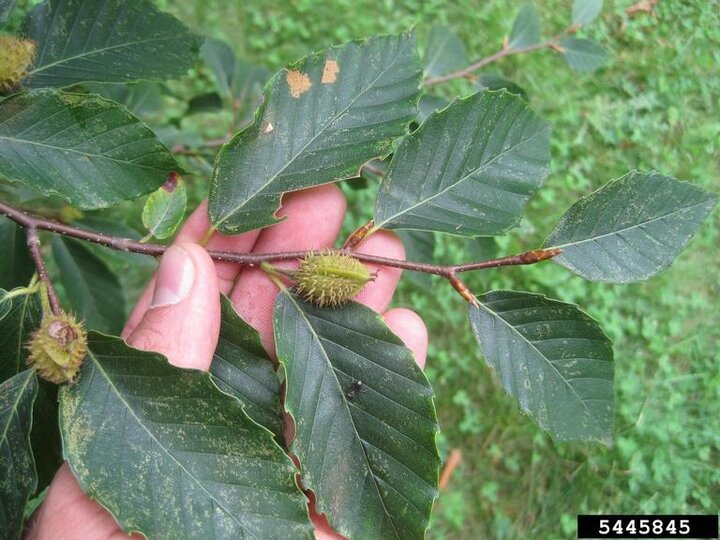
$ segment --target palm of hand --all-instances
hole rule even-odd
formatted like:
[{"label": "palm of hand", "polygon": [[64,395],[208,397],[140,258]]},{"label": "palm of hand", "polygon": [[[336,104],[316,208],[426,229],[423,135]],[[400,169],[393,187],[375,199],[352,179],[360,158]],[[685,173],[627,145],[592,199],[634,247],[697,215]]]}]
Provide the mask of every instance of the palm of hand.
[{"label": "palm of hand", "polygon": [[[190,217],[176,239],[173,247],[167,251],[155,276],[146,289],[126,324],[123,334],[128,343],[138,348],[164,354],[172,364],[183,367],[208,370],[217,344],[220,322],[219,292],[228,295],[240,315],[258,331],[268,353],[274,358],[272,311],[277,288],[262,270],[225,262],[213,262],[199,243],[210,226],[205,202]],[[286,220],[268,229],[227,237],[214,233],[207,246],[212,249],[237,252],[268,252],[330,248],[337,240],[345,213],[345,199],[334,184],[285,195],[280,213]],[[55,477],[44,502],[33,521],[28,539],[128,538],[111,514],[84,494],[65,462]],[[401,273],[397,268],[383,268],[375,281],[367,285],[356,300],[383,314],[388,327],[399,336],[413,352],[418,364],[424,365],[427,348],[427,333],[421,318],[412,311],[402,308],[387,310]],[[403,259],[402,243],[393,234],[380,232],[366,239],[358,248],[359,252]],[[324,517],[314,513],[310,508],[317,538],[337,538]],[[287,425],[286,440],[292,440],[292,425]],[[379,270],[369,265],[371,271]]]}]

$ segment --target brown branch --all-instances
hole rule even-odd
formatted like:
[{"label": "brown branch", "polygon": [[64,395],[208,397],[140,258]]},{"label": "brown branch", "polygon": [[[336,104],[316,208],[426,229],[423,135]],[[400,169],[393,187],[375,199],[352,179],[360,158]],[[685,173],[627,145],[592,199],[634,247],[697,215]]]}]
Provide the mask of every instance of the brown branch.
[{"label": "brown branch", "polygon": [[[354,252],[345,249],[339,250],[346,252],[362,262],[441,276],[449,280],[455,289],[471,303],[477,302],[466,286],[456,274],[468,271],[505,266],[534,264],[558,255],[562,250],[555,248],[534,250],[515,255],[460,265],[443,265],[414,262]],[[126,238],[114,237],[61,223],[28,213],[0,200],[0,215],[4,215],[28,230],[29,246],[31,234],[37,239],[37,230],[45,230],[98,244],[112,249],[159,257],[168,249],[167,245],[144,243]],[[248,266],[256,266],[263,262],[300,259],[308,255],[312,250],[274,253],[239,253],[209,250],[208,254],[215,260],[232,262]],[[39,240],[34,245],[39,253]]]},{"label": "brown branch", "polygon": [[457,276],[456,271],[451,271],[446,277],[455,290],[469,303],[473,305],[478,306],[478,302],[476,298],[472,293],[467,285]]},{"label": "brown branch", "polygon": [[449,483],[451,477],[453,473],[462,460],[462,454],[460,449],[454,448],[451,452],[442,470],[439,482],[439,486],[440,490],[445,490]]},{"label": "brown branch", "polygon": [[517,48],[511,48],[507,43],[507,39],[503,44],[502,49],[491,55],[475,62],[460,70],[444,75],[433,78],[428,78],[423,81],[425,85],[430,86],[442,83],[459,78],[465,78],[471,75],[478,70],[511,55],[527,53],[547,48],[558,51],[560,48],[560,40],[567,35],[574,34],[579,29],[579,25],[574,25],[567,28],[562,32],[540,43]]},{"label": "brown branch", "polygon": [[62,308],[54,288],[48,274],[41,248],[40,240],[38,235],[37,228],[31,226],[26,228],[26,235],[28,248],[35,265],[39,279],[45,284],[49,304],[53,314],[58,315],[62,314]]}]

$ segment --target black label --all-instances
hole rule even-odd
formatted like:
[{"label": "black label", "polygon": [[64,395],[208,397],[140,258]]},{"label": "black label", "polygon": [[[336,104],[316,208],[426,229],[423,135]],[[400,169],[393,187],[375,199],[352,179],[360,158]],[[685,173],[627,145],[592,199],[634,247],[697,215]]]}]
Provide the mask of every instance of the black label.
[{"label": "black label", "polygon": [[582,539],[611,538],[685,538],[718,539],[718,515],[578,515],[577,522],[577,538]]}]

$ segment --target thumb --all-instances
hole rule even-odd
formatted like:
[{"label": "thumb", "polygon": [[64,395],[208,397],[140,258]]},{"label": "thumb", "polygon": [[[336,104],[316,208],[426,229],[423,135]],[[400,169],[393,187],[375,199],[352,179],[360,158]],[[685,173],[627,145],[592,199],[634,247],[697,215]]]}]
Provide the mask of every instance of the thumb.
[{"label": "thumb", "polygon": [[156,274],[151,304],[140,321],[127,338],[129,344],[140,349],[161,353],[166,356],[171,364],[181,367],[208,370],[217,344],[220,320],[219,290],[213,261],[201,246],[190,243],[180,243],[172,246],[166,251]]}]

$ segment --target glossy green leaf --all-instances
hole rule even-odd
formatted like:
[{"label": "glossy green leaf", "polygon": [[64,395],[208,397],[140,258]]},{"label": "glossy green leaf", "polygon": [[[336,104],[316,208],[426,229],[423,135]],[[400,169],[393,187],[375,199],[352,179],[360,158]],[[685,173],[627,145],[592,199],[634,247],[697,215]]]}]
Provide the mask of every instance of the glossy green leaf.
[{"label": "glossy green leaf", "polygon": [[120,339],[91,332],[88,341],[89,351],[78,382],[61,390],[61,425],[65,457],[84,491],[111,511],[125,531],[139,531],[149,538],[279,539],[312,537],[305,498],[294,483],[295,467],[273,439],[272,435],[249,419],[236,399],[220,391],[207,373],[173,367],[160,355],[131,348]]},{"label": "glossy green leaf", "polygon": [[497,235],[518,224],[527,201],[540,187],[548,173],[550,157],[549,149],[550,125],[535,115],[520,98],[505,92],[484,91],[457,101],[447,108],[433,115],[414,132],[403,140],[394,154],[387,174],[379,191],[375,206],[375,223],[377,227],[392,229],[403,228],[443,232],[464,236]]},{"label": "glossy green leaf", "polygon": [[279,398],[280,384],[272,363],[263,346],[258,333],[237,314],[230,300],[223,295],[222,303],[220,337],[214,355],[210,371],[220,389],[236,397],[242,402],[246,414],[254,421],[277,435],[281,435],[284,424]]},{"label": "glossy green leaf", "polygon": [[[41,323],[41,308],[38,294],[18,296],[12,299],[12,308],[6,317],[0,321],[0,383],[9,379],[27,369],[27,344],[31,336]],[[38,379],[38,392],[34,405],[33,422],[31,439],[38,477],[37,491],[41,491],[50,483],[62,461],[57,415],[57,386]]]},{"label": "glossy green leaf", "polygon": [[10,219],[0,216],[0,252],[2,256],[0,260],[0,287],[9,290],[16,287],[27,285],[35,272],[35,268],[29,254],[24,231]]},{"label": "glossy green leaf", "polygon": [[634,171],[611,182],[575,203],[560,220],[545,242],[545,247],[559,247],[564,251],[552,260],[589,280],[623,283],[647,279],[669,266],[717,203],[719,195],[704,190],[695,185],[653,172],[645,173]]},{"label": "glossy green leaf", "polygon": [[0,530],[4,539],[21,538],[25,505],[37,486],[37,480],[34,459],[29,438],[32,425],[33,403],[37,394],[37,379],[33,370],[25,370],[0,385],[0,510]]},{"label": "glossy green leaf", "polygon": [[497,74],[480,74],[475,81],[475,86],[479,89],[500,90],[505,89],[512,94],[522,97],[525,101],[529,101],[527,94],[524,89],[519,86],[515,83]]},{"label": "glossy green leaf", "polygon": [[163,79],[181,76],[195,63],[201,44],[201,39],[190,32],[186,26],[173,16],[159,11],[152,2],[145,0],[46,0],[31,12],[26,23],[28,37],[38,42],[38,54],[27,81],[30,87],[62,87],[85,81],[124,82],[140,79]]},{"label": "glossy green leaf", "polygon": [[469,317],[487,363],[495,372],[503,388],[518,401],[520,408],[555,438],[561,440],[596,440],[607,442],[611,440],[614,411],[613,392],[614,366],[612,344],[594,320],[574,305],[552,300],[537,294],[507,291],[496,291],[479,296],[480,306],[470,306]]},{"label": "glossy green leaf", "polygon": [[7,315],[0,322],[0,382],[8,379],[26,369],[26,361],[27,355],[26,344],[31,335],[39,325],[41,320],[40,302],[37,295],[21,295],[10,300],[11,308]]},{"label": "glossy green leaf", "polygon": [[521,8],[516,17],[508,40],[508,44],[510,48],[517,49],[538,44],[541,40],[541,26],[540,17],[536,7],[531,3],[526,3]]},{"label": "glossy green leaf", "polygon": [[[409,230],[402,230],[397,233],[404,246],[406,259],[415,262],[419,262],[432,263],[435,249],[435,237],[433,232]],[[431,282],[431,276],[426,273],[407,271],[402,275],[415,283],[423,287],[428,287]]]},{"label": "glossy green leaf", "polygon": [[425,74],[429,77],[438,77],[465,68],[469,63],[464,44],[456,34],[451,29],[444,25],[438,24],[434,24],[431,30],[423,60]]},{"label": "glossy green leaf", "polygon": [[119,333],[125,323],[125,301],[119,280],[106,263],[81,242],[65,237],[55,236],[52,241],[53,254],[59,268],[61,281],[73,311],[81,319],[85,321],[89,329]]},{"label": "glossy green leaf", "polygon": [[568,38],[561,39],[561,46],[564,51],[563,55],[568,65],[575,70],[582,72],[593,72],[602,66],[608,59],[607,52],[596,42],[588,39],[580,38]]},{"label": "glossy green leaf", "polygon": [[598,15],[602,9],[603,4],[603,0],[574,0],[572,10],[572,23],[575,25],[586,25],[593,21]]},{"label": "glossy green leaf", "polygon": [[349,538],[424,538],[433,501],[437,494],[439,460],[435,440],[438,429],[431,387],[409,351],[384,323],[380,315],[354,301],[339,308],[319,308],[303,302],[285,290],[276,300],[274,328],[278,357],[286,372],[285,408],[294,418],[296,429],[292,450],[301,462],[303,485],[315,492],[318,512],[326,514],[332,527]]},{"label": "glossy green leaf", "polygon": [[58,194],[77,206],[88,209],[106,207],[123,200],[132,199],[157,189],[165,180],[166,175],[178,167],[169,151],[145,125],[123,107],[97,96],[67,93],[54,90],[43,90],[14,95],[0,103],[0,172],[10,179],[17,180],[44,194]]},{"label": "glossy green leaf", "polygon": [[183,220],[187,206],[187,195],[184,182],[179,175],[171,172],[166,183],[148,197],[142,213],[142,221],[150,236],[160,239],[170,238]]},{"label": "glossy green leaf", "polygon": [[393,140],[405,133],[408,123],[416,116],[421,70],[413,34],[404,34],[353,42],[308,56],[278,73],[266,86],[264,101],[252,126],[239,133],[219,151],[210,189],[209,212],[213,223],[222,233],[235,234],[271,225],[279,221],[275,216],[283,193],[356,176],[362,164],[374,157],[382,156],[391,151]]}]

